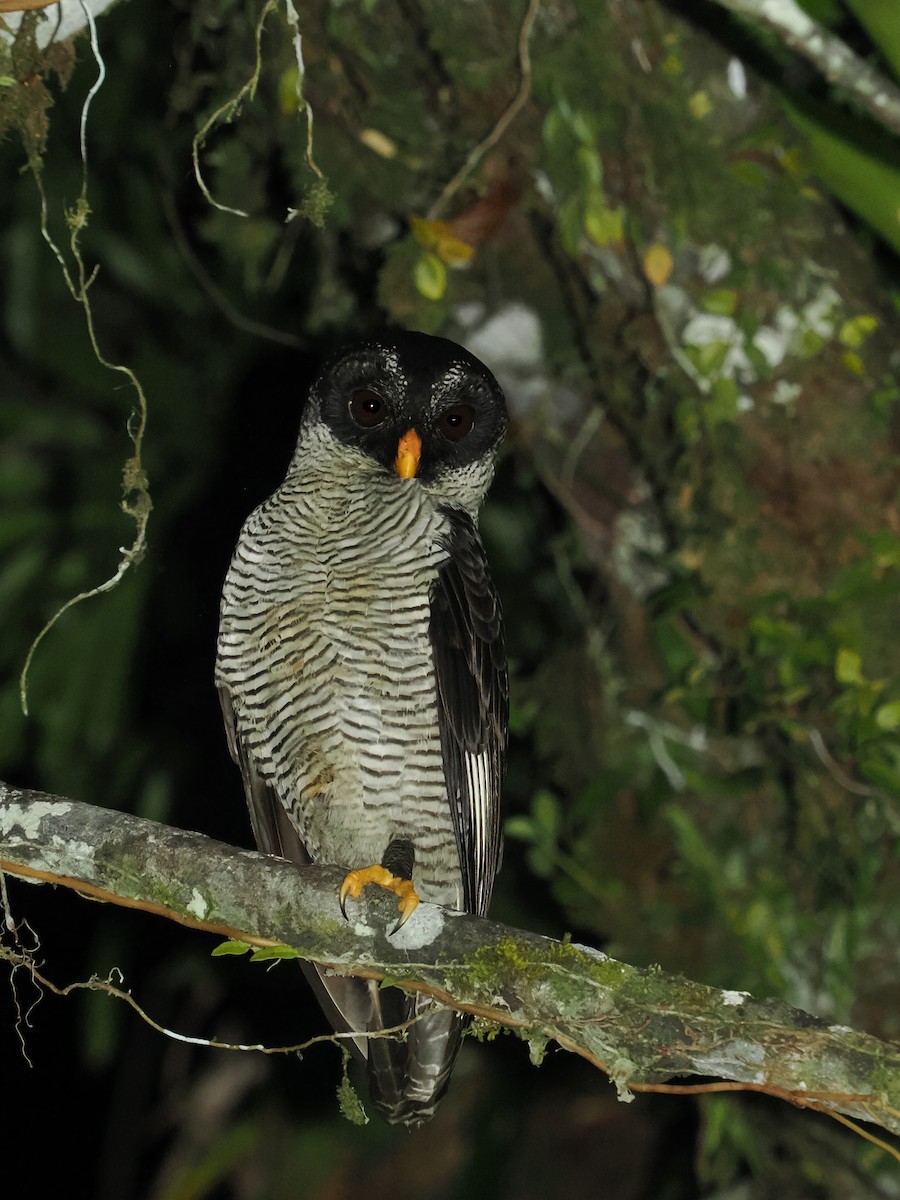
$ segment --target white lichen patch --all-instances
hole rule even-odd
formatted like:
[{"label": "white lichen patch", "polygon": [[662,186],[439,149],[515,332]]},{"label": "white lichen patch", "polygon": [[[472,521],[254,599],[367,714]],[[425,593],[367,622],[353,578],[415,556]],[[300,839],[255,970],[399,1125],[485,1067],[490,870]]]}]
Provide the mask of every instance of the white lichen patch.
[{"label": "white lichen patch", "polygon": [[609,956],[603,952],[586,944],[576,943],[571,943],[573,949],[578,950],[599,961],[608,961]]},{"label": "white lichen patch", "polygon": [[64,817],[72,806],[59,802],[32,801],[24,805],[13,803],[5,807],[0,813],[0,835],[9,837],[15,829],[20,830],[23,837],[27,839],[40,837],[41,823],[46,817]]},{"label": "white lichen patch", "polygon": [[[737,1072],[762,1065],[765,1059],[765,1052],[762,1046],[743,1039],[734,1039],[705,1054],[695,1054],[692,1059],[692,1069],[699,1073],[728,1078],[734,1078]],[[758,1070],[748,1074],[748,1081],[760,1084],[766,1082],[766,1072]]]},{"label": "white lichen patch", "polygon": [[801,385],[795,383],[791,383],[786,380],[778,380],[772,392],[771,398],[773,403],[783,406],[787,406],[791,404],[798,398],[802,391]]},{"label": "white lichen patch", "polygon": [[722,247],[714,243],[710,243],[701,247],[698,256],[698,270],[705,282],[709,284],[717,283],[726,277],[732,268],[732,259],[728,252]]},{"label": "white lichen patch", "polygon": [[49,840],[49,849],[58,850],[64,854],[67,860],[72,861],[82,867],[87,868],[93,863],[94,848],[90,843],[71,840],[59,835],[54,834]]},{"label": "white lichen patch", "polygon": [[433,943],[442,933],[444,926],[444,912],[439,906],[430,904],[420,904],[405,924],[389,939],[396,948],[407,950],[418,950]]},{"label": "white lichen patch", "polygon": [[722,1003],[728,1006],[738,1006],[742,1004],[745,999],[749,997],[750,993],[741,991],[726,990],[721,993]]},{"label": "white lichen patch", "polygon": [[209,903],[200,891],[196,887],[192,889],[191,898],[186,907],[188,912],[199,920],[204,920],[208,914],[209,910]]},{"label": "white lichen patch", "polygon": [[621,1057],[613,1062],[610,1067],[610,1079],[616,1088],[618,1101],[625,1103],[631,1103],[636,1097],[628,1086],[628,1080],[635,1073],[636,1065],[632,1060],[626,1057]]},{"label": "white lichen patch", "polygon": [[[765,324],[750,332],[735,291],[724,288],[718,300],[731,298],[733,311],[710,310],[696,304],[685,288],[670,283],[656,291],[657,314],[674,358],[703,394],[711,397],[720,408],[711,410],[721,419],[723,405],[733,405],[731,416],[754,409],[754,402],[744,389],[764,381],[795,359],[804,361],[815,354],[837,334],[842,299],[830,282],[818,283],[813,294],[803,303],[793,306],[782,303]],[[731,261],[712,245],[699,252],[700,272],[707,282]],[[800,391],[796,384],[787,379],[773,397],[774,402],[783,405],[790,403]],[[703,268],[705,249],[708,269]]]},{"label": "white lichen patch", "polygon": [[727,81],[729,89],[734,97],[740,100],[745,100],[748,90],[746,72],[742,62],[737,57],[732,57],[729,61],[727,68]]}]

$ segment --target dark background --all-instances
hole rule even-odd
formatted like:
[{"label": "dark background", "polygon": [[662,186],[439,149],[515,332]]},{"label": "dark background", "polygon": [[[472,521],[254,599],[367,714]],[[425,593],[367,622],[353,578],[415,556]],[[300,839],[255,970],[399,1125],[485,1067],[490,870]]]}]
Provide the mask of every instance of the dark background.
[{"label": "dark background", "polygon": [[[249,217],[215,211],[195,185],[191,138],[252,76],[259,7],[203,2],[147,8],[124,3],[98,21],[108,76],[87,118],[90,213],[80,238],[97,338],[105,358],[134,368],[149,402],[143,457],[153,503],[145,558],[111,591],[68,610],[34,654],[25,720],[16,681],[33,637],[64,601],[111,576],[135,526],[118,508],[134,389],[96,360],[77,304],[40,232],[39,177],[47,197],[50,231],[74,271],[65,216],[83,187],[77,146],[81,104],[97,72],[84,37],[52,63],[25,53],[0,70],[23,82],[0,92],[8,134],[0,149],[0,773],[4,779],[251,844],[238,776],[227,754],[212,678],[219,590],[242,520],[283,478],[309,379],[333,348],[387,321],[467,340],[502,379],[514,420],[482,526],[506,614],[513,694],[506,851],[493,916],[721,986],[772,995],[885,1038],[898,1036],[898,567],[895,249],[841,202],[866,201],[869,182],[886,205],[900,192],[894,145],[776,43],[710,5],[565,4],[542,7],[533,35],[529,102],[433,223],[411,229],[514,96],[522,4],[314,3],[299,6],[316,144],[330,199],[305,161],[306,125],[295,104],[292,43],[281,11],[266,16],[257,94],[209,132],[200,158],[212,194]],[[623,1106],[605,1076],[552,1047],[538,1068],[512,1036],[466,1046],[439,1117],[418,1133],[349,1124],[337,1110],[340,1052],[325,1044],[296,1057],[217,1051],[165,1039],[122,1003],[96,992],[54,997],[16,970],[0,1001],[4,1151],[37,1185],[57,1181],[72,1199],[379,1196],[852,1197],[897,1194],[893,1160],[826,1118],[760,1097],[641,1098]],[[59,987],[117,970],[153,1021],[187,1036],[286,1046],[326,1030],[296,966],[210,957],[214,938],[8,879],[10,910],[43,973]],[[887,72],[897,47],[862,24],[849,6],[820,4],[817,15]],[[733,57],[746,64],[746,97],[726,85]]]}]

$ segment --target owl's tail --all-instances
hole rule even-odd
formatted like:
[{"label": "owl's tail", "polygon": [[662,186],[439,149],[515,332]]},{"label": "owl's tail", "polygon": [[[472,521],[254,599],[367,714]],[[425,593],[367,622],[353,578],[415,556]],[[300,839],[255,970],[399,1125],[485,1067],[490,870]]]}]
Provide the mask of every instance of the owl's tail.
[{"label": "owl's tail", "polygon": [[395,988],[383,988],[375,981],[329,975],[315,966],[306,971],[335,1030],[354,1033],[352,1044],[359,1057],[367,1062],[370,1092],[374,1106],[388,1123],[415,1127],[430,1119],[445,1093],[468,1018],[423,996],[409,996]]}]

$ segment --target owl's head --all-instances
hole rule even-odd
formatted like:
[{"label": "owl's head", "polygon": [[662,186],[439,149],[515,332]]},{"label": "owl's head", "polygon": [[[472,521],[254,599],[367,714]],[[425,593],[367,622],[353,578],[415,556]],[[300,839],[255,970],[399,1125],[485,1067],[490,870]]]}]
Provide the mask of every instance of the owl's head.
[{"label": "owl's head", "polygon": [[507,427],[507,415],[503,394],[493,375],[478,359],[452,341],[419,333],[402,332],[382,335],[347,349],[331,360],[313,383],[301,426],[298,459],[327,455],[330,442],[343,470],[355,460],[363,470],[380,469],[395,478],[400,487],[422,486],[439,500],[473,509],[480,503],[493,475],[493,459]]}]

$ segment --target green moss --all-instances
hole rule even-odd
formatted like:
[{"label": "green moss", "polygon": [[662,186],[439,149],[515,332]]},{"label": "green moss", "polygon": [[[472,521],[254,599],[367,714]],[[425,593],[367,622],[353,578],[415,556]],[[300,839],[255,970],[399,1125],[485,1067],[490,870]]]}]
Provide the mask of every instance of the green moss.
[{"label": "green moss", "polygon": [[343,1067],[341,1081],[336,1090],[340,1110],[345,1119],[355,1125],[364,1125],[368,1124],[369,1119],[358,1094],[350,1081],[348,1071],[350,1057],[348,1052],[343,1050]]},{"label": "green moss", "polygon": [[495,945],[479,948],[465,963],[464,972],[454,976],[458,983],[460,995],[468,994],[482,996],[495,994],[509,982],[523,999],[539,988],[551,987],[561,1013],[576,1009],[588,1001],[596,1003],[596,989],[620,989],[624,983],[640,975],[635,969],[614,960],[597,958],[568,943],[549,941],[535,951],[512,938],[504,938]]},{"label": "green moss", "polygon": [[63,87],[67,84],[75,64],[74,51],[68,42],[52,45],[45,50],[39,48],[36,37],[38,26],[49,17],[42,11],[25,12],[18,30],[11,44],[0,37],[0,141],[9,130],[15,130],[21,138],[29,166],[38,170],[43,153],[49,128],[49,111],[55,101],[46,81],[53,71]]}]

